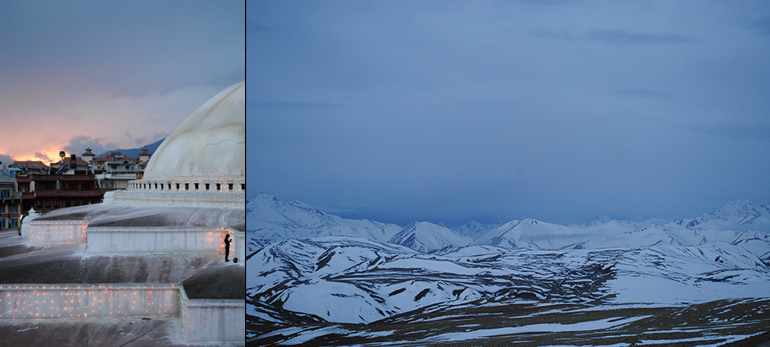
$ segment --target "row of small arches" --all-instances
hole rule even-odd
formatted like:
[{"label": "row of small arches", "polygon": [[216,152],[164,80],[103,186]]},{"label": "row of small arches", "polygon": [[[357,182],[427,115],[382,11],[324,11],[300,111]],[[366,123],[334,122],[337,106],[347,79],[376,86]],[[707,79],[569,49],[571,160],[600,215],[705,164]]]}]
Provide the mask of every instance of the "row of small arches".
[{"label": "row of small arches", "polygon": [[189,183],[160,183],[155,182],[151,183],[131,183],[131,190],[149,190],[172,191],[226,191],[233,192],[240,184],[240,190],[245,192],[245,183]]}]

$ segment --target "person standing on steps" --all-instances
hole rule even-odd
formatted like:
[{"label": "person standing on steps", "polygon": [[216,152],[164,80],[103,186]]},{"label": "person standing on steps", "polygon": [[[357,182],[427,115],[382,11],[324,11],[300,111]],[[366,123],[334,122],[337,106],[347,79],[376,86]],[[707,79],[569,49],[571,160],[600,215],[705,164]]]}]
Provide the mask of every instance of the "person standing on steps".
[{"label": "person standing on steps", "polygon": [[229,233],[225,236],[224,243],[225,241],[225,261],[228,262],[229,262],[228,257],[229,257],[229,253],[230,245],[231,241]]}]

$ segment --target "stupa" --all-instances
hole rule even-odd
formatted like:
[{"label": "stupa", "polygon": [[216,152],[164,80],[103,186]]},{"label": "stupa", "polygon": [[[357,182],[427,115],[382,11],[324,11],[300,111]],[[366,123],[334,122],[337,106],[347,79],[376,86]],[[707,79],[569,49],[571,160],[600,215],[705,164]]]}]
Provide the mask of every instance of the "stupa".
[{"label": "stupa", "polygon": [[[159,344],[179,344],[185,342],[215,341],[239,344],[244,341],[245,295],[245,100],[245,83],[238,83],[225,89],[190,114],[164,141],[151,158],[141,179],[130,182],[127,190],[106,193],[103,203],[61,209],[39,216],[30,222],[15,246],[27,247],[17,254],[5,258],[0,247],[0,319],[18,320],[48,318],[138,317],[153,317],[173,323],[168,317],[179,317],[181,325],[179,336],[163,340]],[[231,262],[224,263],[225,235],[233,240],[229,247]],[[46,298],[44,306],[33,300],[41,294]],[[56,264],[60,265],[57,271],[50,271]],[[76,306],[71,295],[79,298]]]}]

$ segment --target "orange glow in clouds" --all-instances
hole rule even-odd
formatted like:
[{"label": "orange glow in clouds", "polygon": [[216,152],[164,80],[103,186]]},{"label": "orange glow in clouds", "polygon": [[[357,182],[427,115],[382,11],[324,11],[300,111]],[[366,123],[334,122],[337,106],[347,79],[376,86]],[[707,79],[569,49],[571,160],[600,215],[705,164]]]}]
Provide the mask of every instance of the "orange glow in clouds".
[{"label": "orange glow in clouds", "polygon": [[[45,165],[49,165],[52,162],[57,162],[61,160],[59,156],[59,152],[64,149],[61,147],[50,147],[50,148],[37,151],[39,153],[45,155],[49,159],[42,159],[35,155],[35,152],[23,154],[22,155],[16,154],[10,154],[14,160],[19,161],[42,161]],[[75,153],[79,158],[81,153]],[[73,153],[66,153],[67,156],[69,156]],[[85,152],[85,149],[82,151]]]}]

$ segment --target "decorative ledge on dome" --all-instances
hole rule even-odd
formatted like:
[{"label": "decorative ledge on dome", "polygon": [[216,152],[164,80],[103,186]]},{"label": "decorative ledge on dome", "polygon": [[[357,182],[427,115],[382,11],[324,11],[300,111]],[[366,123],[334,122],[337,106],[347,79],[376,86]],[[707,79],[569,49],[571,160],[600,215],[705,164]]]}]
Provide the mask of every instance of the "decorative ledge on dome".
[{"label": "decorative ledge on dome", "polygon": [[234,177],[218,177],[196,178],[148,179],[129,181],[128,191],[155,192],[205,193],[240,193],[245,194],[246,187],[245,178],[241,176]]},{"label": "decorative ledge on dome", "polygon": [[246,198],[245,189],[245,179],[242,175],[238,177],[184,178],[145,180],[147,179],[130,181],[127,191],[106,192],[103,203],[128,206],[185,207],[203,207],[233,209],[245,209]]}]

